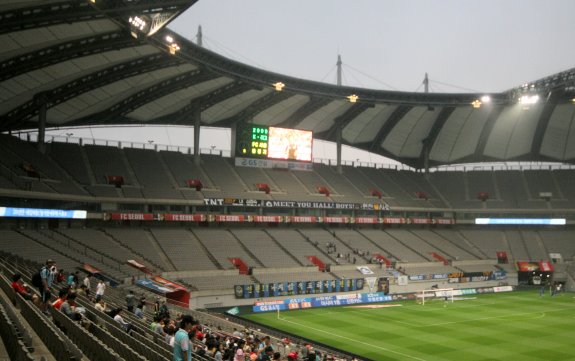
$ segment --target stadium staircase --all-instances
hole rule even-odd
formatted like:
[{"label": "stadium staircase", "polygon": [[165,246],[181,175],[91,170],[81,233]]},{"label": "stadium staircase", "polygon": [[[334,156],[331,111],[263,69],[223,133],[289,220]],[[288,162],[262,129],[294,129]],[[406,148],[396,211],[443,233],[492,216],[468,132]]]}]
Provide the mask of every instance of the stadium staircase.
[{"label": "stadium staircase", "polygon": [[287,250],[267,229],[264,229],[264,232],[275,242],[278,247],[282,249],[285,253],[287,255],[293,259],[298,265],[303,266],[305,265],[296,257]]},{"label": "stadium staircase", "polygon": [[226,269],[215,257],[201,240],[201,238],[190,228],[186,229],[191,233],[192,233],[196,240],[198,240],[197,244],[198,243],[213,264],[216,265],[217,269],[222,270]]},{"label": "stadium staircase", "polygon": [[151,265],[159,271],[165,271],[164,267],[145,257],[142,253],[135,250],[128,245],[124,243],[106,230],[107,229],[99,228],[97,229],[107,237],[112,240],[120,246],[129,250],[131,253],[136,255],[147,262],[147,263]]},{"label": "stadium staircase", "polygon": [[359,234],[365,238],[367,240],[377,249],[381,250],[382,253],[383,251],[386,255],[385,257],[389,259],[392,258],[396,260],[400,260],[400,258],[395,255],[384,249],[372,239],[360,230],[358,228],[357,233]]},{"label": "stadium staircase", "polygon": [[[80,243],[72,237],[62,232],[57,229],[53,229],[50,231],[42,231],[46,236],[56,241],[65,246],[69,246],[79,250],[84,250],[85,256],[91,259],[104,264],[108,265],[118,271],[122,273],[127,277],[129,275],[123,271],[121,266],[125,263],[125,260],[123,261],[111,255],[106,254],[102,252],[96,248],[89,245]],[[89,253],[88,250],[98,255],[99,259],[95,258],[94,255]],[[63,242],[63,238],[68,240],[67,245]],[[49,232],[59,235],[58,236],[50,235]],[[111,265],[110,260],[116,263]]]},{"label": "stadium staircase", "polygon": [[153,242],[154,246],[162,260],[171,267],[172,270],[177,270],[177,268],[173,262],[168,256],[158,240],[154,234],[149,228],[145,229],[149,236],[149,239]]},{"label": "stadium staircase", "polygon": [[[253,254],[249,248],[245,246],[245,245],[241,240],[241,239],[236,236],[231,229],[227,229],[228,233],[237,241],[240,246],[257,264],[257,266],[261,267],[265,267],[265,265],[257,258],[255,254]],[[240,271],[240,274],[249,274],[247,273],[241,273]],[[247,264],[246,267],[248,267]]]},{"label": "stadium staircase", "polygon": [[471,242],[465,237],[459,229],[456,232],[459,238],[460,238],[465,242],[468,247],[472,249],[476,252],[481,255],[480,259],[488,259],[490,258],[486,253]]}]

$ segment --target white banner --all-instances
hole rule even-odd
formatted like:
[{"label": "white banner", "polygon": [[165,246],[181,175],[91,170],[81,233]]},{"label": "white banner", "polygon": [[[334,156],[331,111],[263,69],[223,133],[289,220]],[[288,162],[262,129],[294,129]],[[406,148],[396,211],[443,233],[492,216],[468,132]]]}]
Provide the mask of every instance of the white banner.
[{"label": "white banner", "polygon": [[365,275],[370,275],[375,273],[369,268],[370,267],[365,266],[358,266],[357,269],[359,272]]},{"label": "white banner", "polygon": [[376,277],[366,277],[365,280],[370,290],[370,292],[374,292],[374,291],[376,288],[376,283],[378,278]]}]

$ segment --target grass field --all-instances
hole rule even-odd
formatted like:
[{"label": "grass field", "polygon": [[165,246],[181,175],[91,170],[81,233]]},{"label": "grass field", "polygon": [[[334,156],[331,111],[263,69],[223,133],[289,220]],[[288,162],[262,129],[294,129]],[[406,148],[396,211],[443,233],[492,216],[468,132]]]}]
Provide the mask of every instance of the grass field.
[{"label": "grass field", "polygon": [[392,303],[402,306],[370,309],[349,307],[320,308],[294,311],[282,311],[279,320],[276,312],[246,315],[242,317],[294,334],[354,353],[371,360],[423,360],[427,361],[464,360],[519,360],[523,361],[548,360],[575,360],[575,303],[574,294],[565,293],[551,298],[548,293],[541,298],[536,290],[504,293],[476,295],[473,299],[458,300],[444,305],[444,301],[432,301],[423,306],[411,301]]}]

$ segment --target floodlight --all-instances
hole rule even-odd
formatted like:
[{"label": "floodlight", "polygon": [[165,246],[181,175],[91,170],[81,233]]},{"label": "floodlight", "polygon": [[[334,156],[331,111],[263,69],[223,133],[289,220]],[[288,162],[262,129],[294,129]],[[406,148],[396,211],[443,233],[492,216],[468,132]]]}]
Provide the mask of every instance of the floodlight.
[{"label": "floodlight", "polygon": [[537,103],[539,99],[539,95],[535,94],[536,95],[524,95],[519,98],[519,103],[524,105],[528,105]]},{"label": "floodlight", "polygon": [[173,37],[169,35],[168,34],[165,38],[165,40],[169,43],[173,43],[174,41]]},{"label": "floodlight", "polygon": [[277,92],[282,91],[285,86],[285,84],[281,82],[277,82],[273,84],[274,87]]},{"label": "floodlight", "polygon": [[573,97],[572,102],[575,103],[575,98],[574,99]]},{"label": "floodlight", "polygon": [[481,102],[484,103],[488,103],[492,100],[491,99],[489,95],[485,95],[481,97]]},{"label": "floodlight", "polygon": [[356,103],[359,98],[357,95],[353,94],[347,97],[351,103]]},{"label": "floodlight", "polygon": [[178,44],[174,43],[173,43],[168,46],[170,54],[175,55],[177,51],[181,50],[180,49],[180,46]]},{"label": "floodlight", "polygon": [[481,107],[482,103],[481,101],[476,99],[472,102],[471,103],[472,107],[476,109]]}]

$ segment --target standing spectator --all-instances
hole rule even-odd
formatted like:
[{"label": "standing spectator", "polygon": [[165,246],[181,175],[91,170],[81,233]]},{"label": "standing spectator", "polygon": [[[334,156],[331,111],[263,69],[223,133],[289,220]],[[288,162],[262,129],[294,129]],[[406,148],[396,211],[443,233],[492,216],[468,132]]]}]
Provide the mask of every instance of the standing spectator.
[{"label": "standing spectator", "polygon": [[166,303],[166,300],[164,300],[163,299],[162,304],[159,308],[158,312],[158,316],[163,319],[165,318],[169,318],[170,316],[169,310]]},{"label": "standing spectator", "polygon": [[193,328],[194,321],[191,315],[184,315],[180,324],[180,329],[175,333],[174,340],[173,357],[173,361],[192,361],[192,346],[188,334]]},{"label": "standing spectator", "polygon": [[51,288],[54,281],[54,275],[51,271],[51,268],[55,266],[55,262],[51,259],[48,259],[45,266],[41,269],[40,274],[41,280],[41,284],[39,288],[41,301],[41,307],[43,312],[48,312],[47,307],[51,297]]},{"label": "standing spectator", "polygon": [[87,274],[85,278],[83,280],[83,284],[86,286],[88,294],[91,289],[91,275],[89,274]]},{"label": "standing spectator", "polygon": [[134,307],[136,300],[134,293],[131,289],[128,294],[126,296],[126,300],[127,310],[130,312],[134,312]]},{"label": "standing spectator", "polygon": [[74,275],[71,271],[67,277],[66,282],[69,288],[73,289],[75,288],[74,279]]},{"label": "standing spectator", "polygon": [[96,301],[98,301],[103,298],[105,292],[106,286],[103,280],[99,280],[99,281],[96,288]]},{"label": "standing spectator", "polygon": [[155,315],[158,315],[160,307],[160,300],[159,296],[157,296],[153,305],[153,311]]},{"label": "standing spectator", "polygon": [[73,289],[80,287],[79,276],[79,271],[75,271],[73,275]]}]

